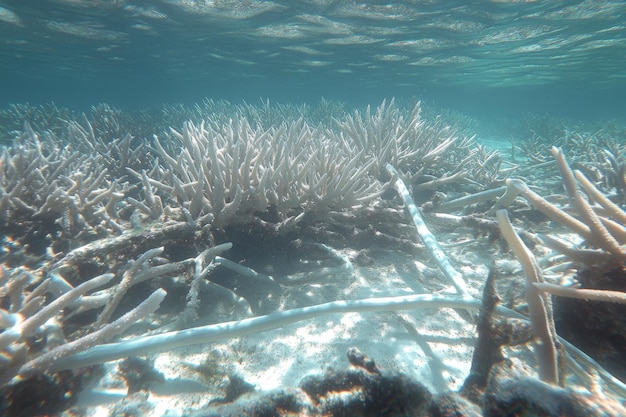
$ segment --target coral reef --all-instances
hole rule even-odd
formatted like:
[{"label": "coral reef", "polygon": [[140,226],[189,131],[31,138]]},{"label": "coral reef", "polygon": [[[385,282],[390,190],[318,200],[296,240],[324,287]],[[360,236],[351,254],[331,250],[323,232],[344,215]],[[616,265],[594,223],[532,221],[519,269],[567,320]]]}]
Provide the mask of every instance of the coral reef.
[{"label": "coral reef", "polygon": [[[24,384],[35,386],[68,375],[67,371],[122,358],[249,334],[332,313],[452,307],[466,320],[472,321],[475,310],[483,306],[480,320],[482,339],[477,348],[497,353],[493,362],[485,361],[470,376],[480,382],[465,391],[435,396],[401,374],[387,373],[364,355],[352,354],[350,371],[329,370],[325,377],[304,379],[297,392],[286,390],[265,395],[257,415],[273,415],[272,410],[331,415],[389,415],[449,415],[454,409],[480,415],[471,401],[489,400],[484,415],[493,415],[520,402],[549,416],[562,409],[545,408],[523,395],[526,388],[574,404],[571,412],[587,412],[587,397],[530,379],[528,373],[494,376],[508,366],[500,346],[512,343],[497,336],[505,325],[489,319],[490,314],[524,320],[526,316],[493,301],[490,307],[474,296],[427,226],[431,221],[439,228],[462,225],[505,235],[529,278],[522,299],[530,313],[533,333],[543,342],[535,347],[540,378],[552,384],[568,383],[556,353],[570,357],[570,366],[613,392],[624,393],[624,386],[593,361],[553,332],[549,294],[557,291],[541,279],[542,266],[519,238],[554,248],[579,267],[582,284],[603,302],[623,299],[623,286],[604,285],[621,279],[624,260],[624,211],[606,196],[606,187],[618,188],[622,156],[607,157],[592,166],[607,173],[589,180],[580,170],[573,173],[561,150],[553,150],[561,176],[550,185],[563,181],[571,209],[541,198],[522,178],[506,178],[516,170],[502,171],[500,155],[452,129],[441,117],[424,118],[419,102],[406,109],[384,101],[376,110],[348,113],[343,104],[323,101],[317,106],[236,105],[208,100],[193,108],[173,106],[128,115],[106,105],[95,106],[89,115],[76,116],[65,110],[14,108],[2,116],[20,120],[24,129],[3,148],[0,160],[0,230],[2,237],[0,280],[0,376],[6,390],[4,409],[14,407]],[[458,294],[425,294],[332,301],[325,304],[285,307],[290,288],[352,270],[352,261],[325,244],[331,242],[357,246],[383,242],[391,247],[415,252],[417,235],[422,241],[421,253],[429,254]],[[499,209],[506,206],[515,224],[532,219],[519,195],[552,220],[578,235],[587,247],[516,231]],[[163,379],[145,362],[128,360],[120,370],[139,397]],[[313,263],[316,268],[292,272],[285,265],[256,269],[248,268],[279,243],[297,269]],[[223,401],[231,401],[248,385],[232,376],[232,392]],[[218,312],[215,324],[205,322],[208,307]],[[400,214],[402,202],[418,231]],[[473,216],[445,215],[439,212],[460,210]],[[556,333],[563,313],[555,303]],[[589,297],[583,290],[569,288],[559,290]],[[616,311],[607,310],[601,321],[609,322]],[[512,397],[500,398],[503,387],[510,389]],[[334,393],[356,389],[355,397]]]},{"label": "coral reef", "polygon": [[626,134],[623,123],[617,120],[604,120],[600,122],[583,124],[574,121],[544,116],[531,115],[524,120],[523,125],[516,128],[512,141],[513,153],[521,155],[521,157],[539,164],[544,163],[551,165],[550,151],[553,146],[559,147],[570,162],[571,167],[580,171],[592,181],[602,191],[606,193],[614,192],[619,196],[619,200],[622,205],[625,201],[626,184],[625,180],[624,141]]},{"label": "coral reef", "polygon": [[[24,122],[24,132],[14,138],[10,146],[4,147],[0,164],[0,202],[3,237],[3,294],[5,302],[4,338],[16,332],[16,337],[3,344],[3,349],[28,352],[26,356],[6,369],[16,369],[33,359],[34,349],[25,349],[27,340],[49,319],[56,317],[63,330],[62,312],[82,311],[83,298],[99,298],[92,308],[105,308],[94,324],[96,330],[106,324],[130,287],[145,278],[136,279],[136,275],[149,275],[154,280],[188,271],[192,262],[200,265],[194,276],[202,275],[204,250],[212,246],[210,233],[236,225],[262,224],[281,234],[306,218],[306,224],[324,223],[330,214],[365,207],[384,191],[380,169],[386,162],[396,162],[414,178],[447,179],[440,184],[462,182],[464,161],[457,157],[471,149],[472,140],[456,137],[450,128],[421,119],[419,103],[409,113],[395,107],[393,102],[381,105],[375,114],[337,116],[335,126],[312,126],[297,116],[307,108],[272,107],[268,101],[260,108],[244,104],[224,123],[229,103],[206,102],[198,111],[206,119],[199,123],[185,122],[181,130],[162,130],[152,137],[133,137],[131,132],[146,135],[149,113],[128,116],[103,104],[93,108],[89,116],[66,121],[72,114],[66,109],[15,107],[4,115]],[[321,101],[314,119],[338,113],[342,106]],[[86,281],[89,273],[107,278],[114,284],[96,297],[85,294],[103,286],[102,278]],[[170,249],[183,241],[191,245],[187,254],[172,261]],[[84,288],[69,301],[55,303],[78,288]],[[39,320],[29,321],[45,305],[47,314]],[[26,330],[18,331],[17,317],[29,323]],[[170,120],[181,115],[169,110]],[[88,288],[80,286],[91,282],[97,283]],[[392,147],[381,148],[389,140]],[[36,132],[30,123],[43,130]]]}]

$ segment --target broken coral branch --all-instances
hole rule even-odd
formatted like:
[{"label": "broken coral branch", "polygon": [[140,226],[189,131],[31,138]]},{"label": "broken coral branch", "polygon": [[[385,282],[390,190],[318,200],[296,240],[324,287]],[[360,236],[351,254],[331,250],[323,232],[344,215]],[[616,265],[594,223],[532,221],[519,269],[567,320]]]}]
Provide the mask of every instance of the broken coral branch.
[{"label": "broken coral branch", "polygon": [[604,290],[582,289],[547,283],[534,283],[533,285],[539,290],[554,295],[573,298],[626,304],[626,293],[619,291]]},{"label": "broken coral branch", "polygon": [[529,306],[529,314],[533,332],[540,341],[535,348],[539,369],[539,376],[542,381],[558,385],[560,380],[556,345],[556,333],[552,313],[552,308],[550,299],[539,292],[532,284],[544,282],[540,268],[536,260],[530,251],[515,232],[509,220],[506,210],[497,210],[496,215],[501,232],[521,263],[527,280],[526,291],[526,300]]}]

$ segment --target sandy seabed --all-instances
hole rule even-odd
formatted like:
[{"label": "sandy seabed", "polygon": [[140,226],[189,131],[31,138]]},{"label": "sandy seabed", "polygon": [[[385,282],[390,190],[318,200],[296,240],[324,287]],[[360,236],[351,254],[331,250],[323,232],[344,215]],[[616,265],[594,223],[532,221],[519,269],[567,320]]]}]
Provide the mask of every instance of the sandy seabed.
[{"label": "sandy seabed", "polygon": [[[466,319],[467,315],[448,308],[391,312],[331,314],[259,333],[218,343],[195,345],[147,357],[156,369],[166,380],[152,385],[148,395],[125,398],[127,408],[135,401],[141,402],[144,410],[151,416],[181,416],[204,407],[225,397],[225,392],[231,378],[237,376],[253,386],[257,393],[288,386],[297,386],[306,375],[321,374],[328,368],[342,369],[349,366],[346,356],[347,348],[356,347],[375,361],[380,368],[404,373],[434,392],[459,390],[469,372],[476,335],[475,325]],[[367,250],[374,263],[365,267],[354,262],[352,272],[324,277],[318,281],[285,288],[284,296],[290,309],[337,300],[407,295],[418,293],[454,293],[454,288],[446,284],[442,275],[428,258],[426,250],[420,259],[405,253],[378,248]],[[472,296],[479,298],[497,247],[491,247],[489,241],[471,239],[471,229],[445,234],[442,245],[468,284]],[[118,403],[127,392],[126,382],[118,372],[118,361],[106,364],[106,375],[92,392],[83,394],[78,404],[64,415],[110,416],[113,402]],[[500,269],[519,275],[519,265],[508,256],[497,262]],[[527,348],[511,353],[528,366],[534,366],[532,354]],[[348,259],[358,259],[358,251],[346,249],[338,251]]]}]

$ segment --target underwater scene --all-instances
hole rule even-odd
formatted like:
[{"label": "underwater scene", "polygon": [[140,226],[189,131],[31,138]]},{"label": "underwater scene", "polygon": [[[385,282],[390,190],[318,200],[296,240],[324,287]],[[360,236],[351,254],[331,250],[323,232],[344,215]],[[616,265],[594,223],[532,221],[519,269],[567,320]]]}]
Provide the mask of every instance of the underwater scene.
[{"label": "underwater scene", "polygon": [[626,2],[602,0],[399,0],[395,1],[283,0],[0,0],[0,417],[358,416],[369,417],[626,416]]}]

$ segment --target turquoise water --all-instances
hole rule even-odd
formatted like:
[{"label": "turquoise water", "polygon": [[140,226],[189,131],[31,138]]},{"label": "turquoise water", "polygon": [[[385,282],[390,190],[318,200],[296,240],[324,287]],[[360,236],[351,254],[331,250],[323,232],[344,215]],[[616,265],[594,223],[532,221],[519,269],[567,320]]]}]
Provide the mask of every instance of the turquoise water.
[{"label": "turquoise water", "polygon": [[459,0],[389,1],[277,0],[273,1],[237,0],[134,1],[130,0],[0,0],[0,105],[29,102],[34,105],[50,101],[78,109],[103,101],[120,108],[144,107],[165,102],[195,103],[205,97],[253,101],[261,97],[284,102],[316,102],[322,97],[345,101],[358,106],[378,103],[385,97],[414,97],[480,117],[546,112],[578,118],[623,116],[626,105],[626,1],[463,1]]}]

